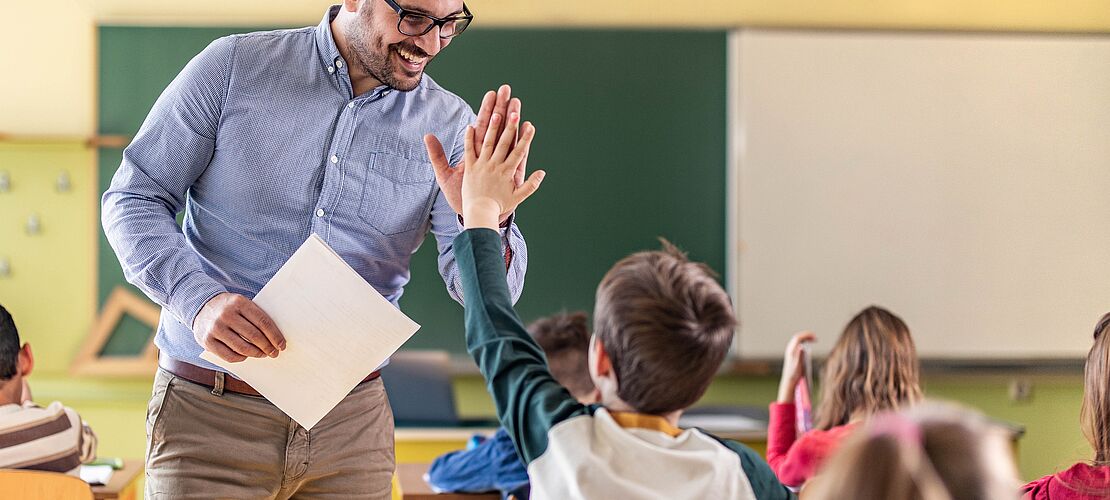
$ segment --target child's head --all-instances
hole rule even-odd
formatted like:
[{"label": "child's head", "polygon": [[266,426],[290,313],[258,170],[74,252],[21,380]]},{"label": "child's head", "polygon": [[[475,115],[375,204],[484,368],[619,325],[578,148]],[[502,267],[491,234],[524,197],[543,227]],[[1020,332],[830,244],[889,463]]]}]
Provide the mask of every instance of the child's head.
[{"label": "child's head", "polygon": [[885,413],[877,415],[863,426],[848,440],[804,490],[804,497],[811,499],[844,499],[971,500],[1016,499],[1018,482],[1009,440],[1009,432],[977,413],[949,405],[926,404],[902,413]]},{"label": "child's head", "polygon": [[822,382],[822,394],[815,424],[818,429],[825,429],[846,424],[855,417],[866,416],[883,410],[895,410],[908,403],[914,403],[922,398],[918,380],[918,361],[913,341],[907,326],[899,317],[880,307],[871,306],[859,313],[851,320],[828,356]]},{"label": "child's head", "polygon": [[732,341],[735,320],[730,299],[707,266],[690,261],[669,243],[664,242],[663,251],[641,252],[622,259],[605,275],[598,287],[595,306],[594,335],[597,341],[591,345],[590,372],[601,394],[602,402],[608,406],[621,402],[635,412],[663,415],[687,408],[702,396],[726,354]]},{"label": "child's head", "polygon": [[536,320],[528,326],[528,330],[544,351],[548,362],[549,368],[556,380],[565,387],[575,398],[584,403],[592,403],[598,400],[597,391],[590,376],[588,365],[588,355],[590,340],[587,315],[583,312],[564,313],[564,312]]},{"label": "child's head", "polygon": [[0,304],[0,404],[19,403],[22,395],[23,377],[30,373],[33,363],[29,344],[21,344],[19,335],[12,317],[4,307]]},{"label": "child's head", "polygon": [[1085,366],[1085,382],[1084,395],[1081,412],[1081,420],[1084,434],[1095,450],[1094,463],[1101,465],[1110,465],[1110,312],[1099,320],[1094,332],[1094,343],[1089,352]]}]

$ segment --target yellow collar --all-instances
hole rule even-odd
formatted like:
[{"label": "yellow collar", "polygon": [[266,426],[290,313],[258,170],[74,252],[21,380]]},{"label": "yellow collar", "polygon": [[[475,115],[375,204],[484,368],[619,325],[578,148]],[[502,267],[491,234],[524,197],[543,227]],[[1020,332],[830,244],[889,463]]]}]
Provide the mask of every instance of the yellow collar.
[{"label": "yellow collar", "polygon": [[667,434],[672,437],[676,437],[682,434],[683,430],[671,424],[664,418],[660,416],[640,413],[609,411],[615,422],[623,428],[639,428],[658,431]]}]

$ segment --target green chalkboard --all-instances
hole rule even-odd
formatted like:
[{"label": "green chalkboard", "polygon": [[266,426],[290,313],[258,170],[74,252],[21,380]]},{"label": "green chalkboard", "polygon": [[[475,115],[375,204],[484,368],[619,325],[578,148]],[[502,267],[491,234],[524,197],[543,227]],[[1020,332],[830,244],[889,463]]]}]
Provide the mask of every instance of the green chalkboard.
[{"label": "green chalkboard", "polygon": [[[538,130],[529,165],[549,171],[542,189],[519,210],[518,221],[528,243],[529,260],[525,291],[517,307],[525,321],[563,309],[592,309],[596,285],[613,262],[633,251],[658,248],[657,237],[667,238],[723,275],[725,262],[726,164],[726,34],[721,31],[474,29],[459,37],[432,62],[427,73],[476,107],[484,91],[508,81],[523,101],[525,118],[534,121]],[[133,135],[160,92],[194,54],[220,35],[251,30],[244,28],[182,28],[101,26],[100,31],[100,133]],[[449,298],[436,269],[434,240],[429,238],[413,258],[412,279],[401,300],[402,309],[423,327],[406,348],[439,348],[464,352],[461,308]],[[101,245],[100,272],[101,300],[123,277],[106,241]],[[101,189],[105,189],[120,158],[119,150],[105,150],[100,155]]]}]

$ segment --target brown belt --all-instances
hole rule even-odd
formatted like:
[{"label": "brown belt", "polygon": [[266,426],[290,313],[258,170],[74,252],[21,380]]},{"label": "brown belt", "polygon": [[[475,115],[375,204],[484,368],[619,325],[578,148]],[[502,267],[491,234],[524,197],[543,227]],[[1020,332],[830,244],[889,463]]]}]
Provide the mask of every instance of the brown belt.
[{"label": "brown belt", "polygon": [[[159,367],[180,378],[211,388],[215,387],[217,383],[217,377],[224,373],[207,369],[162,355],[159,359]],[[247,383],[228,375],[223,377],[223,390],[240,394],[261,397],[263,396]],[[365,377],[359,384],[376,379],[380,376],[380,371],[374,371]]]}]

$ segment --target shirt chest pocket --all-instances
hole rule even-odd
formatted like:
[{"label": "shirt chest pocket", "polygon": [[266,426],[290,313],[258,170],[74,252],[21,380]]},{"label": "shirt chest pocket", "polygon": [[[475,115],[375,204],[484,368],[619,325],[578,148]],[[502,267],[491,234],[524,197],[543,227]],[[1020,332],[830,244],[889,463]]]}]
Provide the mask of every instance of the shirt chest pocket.
[{"label": "shirt chest pocket", "polygon": [[388,153],[374,153],[370,158],[366,168],[359,210],[359,217],[382,235],[395,235],[422,228],[429,220],[430,213],[436,190],[436,185],[433,168],[430,162],[412,159]]}]

